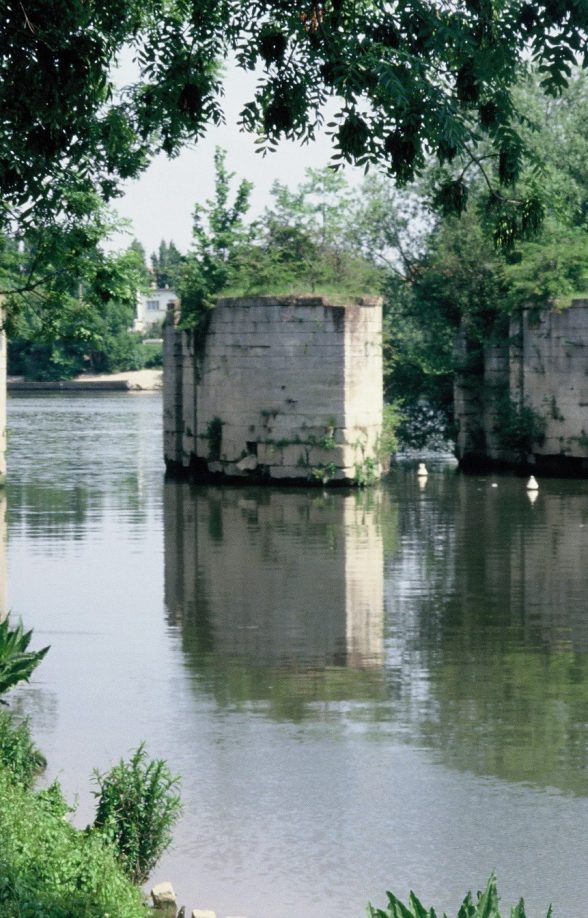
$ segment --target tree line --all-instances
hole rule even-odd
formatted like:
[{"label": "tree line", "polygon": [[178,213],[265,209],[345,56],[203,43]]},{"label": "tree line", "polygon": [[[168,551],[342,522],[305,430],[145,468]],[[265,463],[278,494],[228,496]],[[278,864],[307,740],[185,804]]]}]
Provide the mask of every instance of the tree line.
[{"label": "tree line", "polygon": [[[11,365],[26,358],[31,373],[50,362],[52,372],[69,373],[87,366],[106,371],[137,366],[137,338],[128,333],[134,311],[136,291],[153,282],[176,289],[182,300],[182,322],[189,327],[204,321],[217,296],[318,292],[335,298],[377,292],[384,297],[385,331],[385,388],[387,400],[404,402],[406,437],[416,439],[431,408],[446,432],[451,432],[455,333],[460,326],[466,330],[474,353],[489,337],[505,335],[509,317],[524,306],[568,305],[570,298],[588,289],[588,82],[580,71],[557,100],[545,96],[537,79],[530,78],[517,87],[517,105],[525,120],[525,142],[531,156],[519,182],[531,186],[540,184],[546,205],[544,223],[532,240],[518,240],[509,247],[497,245],[481,178],[473,175],[468,184],[469,208],[462,214],[442,213],[434,205],[437,166],[432,160],[420,179],[399,190],[383,175],[370,174],[356,188],[330,167],[310,170],[296,189],[276,181],[266,211],[254,220],[250,211],[251,184],[230,172],[225,151],[215,152],[215,187],[211,199],[194,209],[191,250],[182,254],[172,241],[163,241],[147,269],[145,252],[137,241],[122,255],[103,256],[82,280],[90,293],[81,306],[78,282],[48,325],[35,310],[35,295],[15,298]],[[22,258],[31,254],[21,249],[19,271],[23,272]]]}]

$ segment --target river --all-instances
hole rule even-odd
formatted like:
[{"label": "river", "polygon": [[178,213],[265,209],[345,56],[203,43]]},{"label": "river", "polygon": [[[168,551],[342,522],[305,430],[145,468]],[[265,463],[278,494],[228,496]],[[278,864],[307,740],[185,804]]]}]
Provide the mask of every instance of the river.
[{"label": "river", "polygon": [[382,907],[387,888],[406,898],[411,887],[427,904],[454,914],[467,888],[479,889],[496,869],[505,910],[523,894],[533,918],[543,918],[551,901],[555,918],[584,918],[588,896],[588,481],[544,480],[533,504],[518,476],[464,476],[446,459],[433,460],[425,487],[417,482],[414,463],[399,463],[381,487],[361,492],[202,486],[163,480],[160,395],[83,394],[12,397],[9,402],[9,476],[6,517],[9,606],[51,650],[30,685],[16,691],[13,705],[31,718],[34,735],[50,762],[46,781],[58,776],[82,826],[92,817],[92,768],[106,769],[142,741],[181,775],[184,812],[173,845],[151,879],[173,881],[180,903],[250,918],[361,918],[368,900]]}]

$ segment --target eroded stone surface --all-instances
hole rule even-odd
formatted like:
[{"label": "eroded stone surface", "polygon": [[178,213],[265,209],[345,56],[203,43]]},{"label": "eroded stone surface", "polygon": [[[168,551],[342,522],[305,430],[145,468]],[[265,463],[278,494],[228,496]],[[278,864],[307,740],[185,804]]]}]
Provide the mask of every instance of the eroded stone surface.
[{"label": "eroded stone surface", "polygon": [[379,298],[353,300],[345,305],[335,305],[321,297],[262,297],[219,300],[211,319],[204,347],[188,331],[181,331],[169,321],[164,338],[164,453],[169,470],[267,480],[278,479],[321,483],[355,481],[369,473],[375,478],[382,472],[377,448],[382,426],[383,392],[382,369],[382,310]]},{"label": "eroded stone surface", "polygon": [[[457,377],[455,392],[455,412],[458,425],[457,455],[463,461],[487,460],[515,465],[531,465],[554,472],[576,471],[588,475],[588,300],[576,300],[568,309],[545,311],[540,314],[528,309],[511,320],[508,341],[486,343],[483,353],[483,375],[468,372],[468,344],[463,334],[458,342],[457,363],[465,368]],[[530,409],[543,424],[545,433],[523,449],[505,443],[503,412],[505,398],[516,408]]]}]

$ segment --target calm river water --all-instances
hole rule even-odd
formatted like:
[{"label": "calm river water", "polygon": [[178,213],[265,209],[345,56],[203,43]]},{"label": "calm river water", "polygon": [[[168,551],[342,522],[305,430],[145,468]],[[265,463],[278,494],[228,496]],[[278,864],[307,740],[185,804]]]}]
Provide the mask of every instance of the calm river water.
[{"label": "calm river water", "polygon": [[520,477],[464,477],[449,462],[434,462],[424,491],[417,483],[413,464],[398,467],[382,487],[365,493],[201,487],[163,480],[159,395],[13,397],[9,403],[8,590],[10,608],[35,630],[35,644],[52,646],[33,683],[17,693],[16,705],[31,716],[35,735],[71,800],[78,800],[77,822],[83,826],[92,814],[92,768],[104,769],[142,741],[183,777],[184,812],[173,846],[152,879],[173,881],[182,903],[251,918],[361,918],[368,900],[383,906],[387,887],[405,898],[411,886],[426,903],[454,911],[468,887],[479,888],[496,868],[505,907],[524,894],[532,915],[542,918],[552,900],[556,918],[584,918],[588,901],[588,482],[546,480],[532,505]]}]

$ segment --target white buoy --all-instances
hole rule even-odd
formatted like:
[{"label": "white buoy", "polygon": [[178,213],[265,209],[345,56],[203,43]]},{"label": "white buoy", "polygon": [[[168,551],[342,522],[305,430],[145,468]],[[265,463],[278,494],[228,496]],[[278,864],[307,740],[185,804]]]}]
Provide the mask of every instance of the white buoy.
[{"label": "white buoy", "polygon": [[492,488],[497,488],[498,486],[498,484],[494,482],[490,484]]},{"label": "white buoy", "polygon": [[539,491],[539,486],[534,476],[531,475],[527,483],[526,487],[527,491]]},{"label": "white buoy", "polygon": [[426,467],[425,463],[421,462],[418,466],[417,473],[417,477],[421,478],[426,478],[428,475],[428,471]]}]

